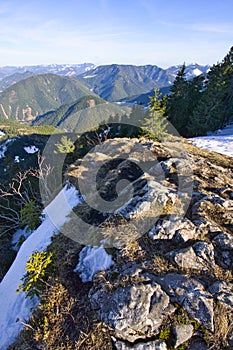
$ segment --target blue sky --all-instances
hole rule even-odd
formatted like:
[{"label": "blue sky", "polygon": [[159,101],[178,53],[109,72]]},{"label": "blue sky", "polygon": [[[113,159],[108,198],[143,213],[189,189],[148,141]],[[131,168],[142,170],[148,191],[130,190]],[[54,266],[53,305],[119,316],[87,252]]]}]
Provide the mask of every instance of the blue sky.
[{"label": "blue sky", "polygon": [[211,64],[221,61],[233,44],[233,0],[227,0],[121,0],[23,0],[0,0],[0,66],[9,65],[25,65],[59,63],[76,63],[91,62],[98,65],[114,63],[131,64],[155,64],[164,68],[185,62],[190,63]]}]

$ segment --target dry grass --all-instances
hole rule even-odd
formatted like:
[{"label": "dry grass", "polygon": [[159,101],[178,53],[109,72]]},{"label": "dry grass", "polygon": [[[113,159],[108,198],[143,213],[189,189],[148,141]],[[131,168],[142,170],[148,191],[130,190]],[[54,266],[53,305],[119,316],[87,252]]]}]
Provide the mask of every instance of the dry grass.
[{"label": "dry grass", "polygon": [[233,313],[232,309],[226,307],[219,303],[218,302],[215,306],[214,313],[214,331],[213,333],[206,331],[204,331],[204,337],[208,345],[209,350],[210,349],[217,350],[229,350],[233,348],[229,346],[228,342],[228,338],[233,335]]},{"label": "dry grass", "polygon": [[210,162],[214,163],[214,164],[229,168],[233,169],[232,158],[232,157],[220,154],[221,153],[214,152],[199,148],[191,144],[186,141],[185,144],[185,148],[187,152],[195,156],[199,156],[205,158]]},{"label": "dry grass", "polygon": [[80,250],[80,246],[63,235],[54,236],[53,242],[48,248],[54,252],[56,269],[56,277],[52,286],[46,288],[41,298],[41,303],[34,313],[25,330],[20,335],[16,341],[8,350],[25,350],[30,349],[37,350],[87,350],[112,349],[112,343],[109,331],[98,321],[88,299],[88,294],[92,284],[90,283],[83,284],[78,276],[73,271],[78,259],[78,253]]}]

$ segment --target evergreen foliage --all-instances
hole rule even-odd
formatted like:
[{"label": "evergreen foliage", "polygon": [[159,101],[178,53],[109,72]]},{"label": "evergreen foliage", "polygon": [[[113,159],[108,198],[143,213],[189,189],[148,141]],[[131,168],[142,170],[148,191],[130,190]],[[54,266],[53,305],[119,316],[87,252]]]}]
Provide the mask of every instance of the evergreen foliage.
[{"label": "evergreen foliage", "polygon": [[33,201],[32,200],[27,203],[24,206],[21,210],[20,213],[21,217],[21,221],[23,225],[26,225],[26,231],[29,231],[34,230],[40,225],[41,219],[43,216],[41,213],[41,211],[37,204]]},{"label": "evergreen foliage", "polygon": [[26,264],[26,273],[23,277],[22,282],[19,286],[17,292],[22,292],[20,291],[26,292],[27,296],[32,297],[35,295],[39,296],[47,283],[47,279],[51,274],[51,266],[53,253],[48,253],[44,251],[40,252],[36,251],[30,255],[30,257]]},{"label": "evergreen foliage", "polygon": [[210,131],[214,131],[220,128],[223,128],[233,114],[233,47],[226,56],[221,63],[214,65],[207,74],[207,78],[205,83],[204,90],[201,95],[201,97],[196,109],[194,111],[192,120],[189,127],[195,131],[198,125],[198,133],[203,135]]},{"label": "evergreen foliage", "polygon": [[167,119],[165,116],[166,107],[165,103],[166,99],[165,98],[161,99],[161,94],[159,91],[159,89],[155,88],[154,91],[154,95],[150,97],[149,110],[148,117],[145,117],[143,123],[142,129],[144,135],[153,139],[162,140],[167,131],[167,125],[168,127]]},{"label": "evergreen foliage", "polygon": [[233,114],[233,46],[225,57],[222,62],[212,66],[205,76],[203,75],[198,76],[191,80],[187,80],[185,72],[186,66],[184,64],[179,71],[167,100],[166,111],[169,120],[182,136],[189,137],[204,135],[209,131],[214,131],[225,126]]},{"label": "evergreen foliage", "polygon": [[60,143],[56,143],[55,146],[57,147],[57,151],[55,151],[53,152],[57,154],[59,153],[64,154],[73,153],[75,149],[75,146],[73,142],[66,136],[62,136],[61,139]]}]

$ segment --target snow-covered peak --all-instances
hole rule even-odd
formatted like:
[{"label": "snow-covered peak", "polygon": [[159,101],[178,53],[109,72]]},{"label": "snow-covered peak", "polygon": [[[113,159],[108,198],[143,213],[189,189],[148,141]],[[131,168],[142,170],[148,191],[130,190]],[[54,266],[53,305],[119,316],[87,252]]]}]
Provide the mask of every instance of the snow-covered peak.
[{"label": "snow-covered peak", "polygon": [[202,74],[203,73],[200,69],[196,68],[193,70],[193,75],[196,76],[198,76]]}]

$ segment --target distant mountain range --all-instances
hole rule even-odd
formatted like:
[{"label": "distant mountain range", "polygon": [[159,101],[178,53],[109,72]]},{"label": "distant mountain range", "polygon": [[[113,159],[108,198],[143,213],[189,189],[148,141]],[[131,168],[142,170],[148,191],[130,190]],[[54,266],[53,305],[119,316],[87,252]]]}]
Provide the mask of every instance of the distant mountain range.
[{"label": "distant mountain range", "polygon": [[92,63],[84,63],[82,64],[59,64],[41,65],[19,66],[8,66],[0,67],[0,79],[7,77],[16,73],[20,73],[22,74],[26,72],[30,72],[34,74],[44,74],[49,73],[61,75],[71,76],[80,74],[91,69],[95,68],[95,65]]},{"label": "distant mountain range", "polygon": [[[99,66],[84,73],[78,76],[85,83],[99,96],[109,101],[119,101],[150,92],[154,87],[163,88],[168,87],[172,85],[176,76],[180,66],[174,66],[167,69],[163,69],[153,65],[138,66],[130,65],[120,65],[115,64],[111,65]],[[186,73],[187,71],[187,77],[191,79],[193,77],[206,72],[209,68],[209,66],[201,66],[197,64],[187,66]]]},{"label": "distant mountain range", "polygon": [[26,66],[18,67],[10,66],[0,67],[0,91],[4,90],[11,85],[21,80],[29,77],[34,75],[45,74],[49,73],[64,76],[76,76],[83,73],[88,71],[91,69],[95,68],[95,65],[91,63],[85,63],[81,64],[76,64],[72,65],[64,64],[39,65],[31,66]]},{"label": "distant mountain range", "polygon": [[35,75],[12,85],[3,91],[0,95],[0,117],[4,117],[8,119],[14,119],[22,121],[29,121],[34,120],[37,116],[46,112],[57,108],[64,104],[70,103],[77,100],[79,98],[90,94],[89,88],[84,85],[77,78],[66,77],[53,74],[43,74],[41,75]]},{"label": "distant mountain range", "polygon": [[[39,115],[46,115],[52,117],[46,113],[50,111],[54,112],[63,105],[75,104],[82,97],[91,95],[98,96],[104,100],[103,105],[107,102],[129,103],[127,104],[138,103],[147,104],[154,87],[160,88],[163,93],[168,93],[174,81],[180,66],[172,66],[167,69],[163,69],[155,65],[146,65],[142,66],[111,64],[96,67],[91,63],[83,63],[85,64],[67,65],[46,65],[15,67],[4,67],[0,68],[0,107],[0,117],[22,121],[29,122],[36,119]],[[206,73],[209,67],[196,64],[187,65],[186,71],[187,77],[191,79],[199,74]],[[121,104],[118,113],[122,114]],[[117,106],[113,107],[114,115]]]}]

